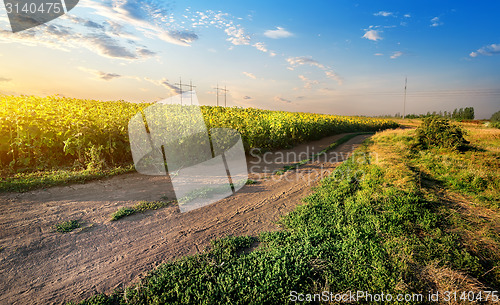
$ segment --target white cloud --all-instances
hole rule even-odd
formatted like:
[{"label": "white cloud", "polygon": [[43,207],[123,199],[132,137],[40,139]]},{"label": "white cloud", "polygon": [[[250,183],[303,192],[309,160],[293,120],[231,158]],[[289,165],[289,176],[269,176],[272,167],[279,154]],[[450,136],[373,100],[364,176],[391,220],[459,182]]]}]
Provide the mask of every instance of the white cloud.
[{"label": "white cloud", "polygon": [[407,18],[411,18],[411,15],[409,14],[405,14],[404,17]]},{"label": "white cloud", "polygon": [[277,96],[275,96],[274,99],[274,101],[278,102],[287,103],[291,103],[291,100],[285,99],[281,97]]},{"label": "white cloud", "polygon": [[384,39],[380,36],[381,31],[372,29],[367,29],[366,31],[365,29],[365,34],[361,37],[374,41],[380,40]]},{"label": "white cloud", "polygon": [[226,34],[229,36],[228,41],[235,45],[249,45],[250,43],[250,36],[246,34],[244,30],[242,28],[238,28],[235,26],[229,26],[229,27],[225,29]]},{"label": "white cloud", "polygon": [[294,68],[300,66],[305,65],[314,66],[319,68],[324,71],[325,75],[329,78],[335,80],[340,85],[342,85],[342,78],[337,74],[329,67],[322,64],[315,60],[310,57],[300,56],[302,57],[290,57],[286,59],[290,66],[287,68],[290,70],[294,70]]},{"label": "white cloud", "polygon": [[304,88],[307,89],[311,89],[313,85],[319,84],[320,83],[316,80],[313,80],[309,79],[303,75],[298,75],[298,76],[304,83]]},{"label": "white cloud", "polygon": [[300,57],[289,57],[287,60],[288,63],[293,67],[299,66],[302,65],[307,65],[316,66],[324,70],[325,66],[321,64],[317,61],[309,57],[302,56]]},{"label": "white cloud", "polygon": [[253,74],[249,72],[242,72],[243,74],[250,78],[255,79],[256,79],[256,76]]},{"label": "white cloud", "polygon": [[430,20],[431,24],[430,26],[432,27],[436,27],[444,24],[441,21],[440,23],[439,17],[435,17]]},{"label": "white cloud", "polygon": [[391,12],[383,11],[379,11],[379,12],[374,14],[374,16],[382,16],[384,17],[393,16],[395,15]]},{"label": "white cloud", "polygon": [[265,45],[264,43],[259,42],[255,44],[252,46],[256,47],[257,50],[264,52],[268,52],[268,50]]},{"label": "white cloud", "polygon": [[293,33],[290,32],[281,27],[277,27],[276,30],[268,30],[264,32],[264,36],[274,39],[287,38],[293,36]]},{"label": "white cloud", "polygon": [[128,0],[98,1],[90,0],[80,2],[79,6],[94,9],[94,14],[104,17],[109,22],[113,22],[119,25],[126,25],[141,31],[147,37],[151,37],[158,38],[166,42],[183,46],[188,46],[194,41],[198,39],[197,35],[190,31],[183,29],[168,28],[163,25],[168,24],[171,28],[173,23],[168,23],[171,19],[171,17],[166,9],[162,7],[160,2],[147,1],[143,2]]},{"label": "white cloud", "polygon": [[391,59],[395,59],[403,55],[404,53],[400,51],[396,51],[392,53],[394,54],[390,56]]},{"label": "white cloud", "polygon": [[385,54],[381,53],[376,53],[373,55],[378,56],[382,56]]},{"label": "white cloud", "polygon": [[487,56],[498,55],[500,54],[500,44],[492,44],[481,48],[476,51],[470,53],[469,56],[472,57],[476,57],[479,55],[483,55]]}]

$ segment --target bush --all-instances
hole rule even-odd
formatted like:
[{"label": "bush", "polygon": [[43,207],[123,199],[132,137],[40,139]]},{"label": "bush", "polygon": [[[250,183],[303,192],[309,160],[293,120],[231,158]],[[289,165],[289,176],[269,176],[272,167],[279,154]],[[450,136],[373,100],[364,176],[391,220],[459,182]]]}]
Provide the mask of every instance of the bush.
[{"label": "bush", "polygon": [[434,147],[457,149],[463,148],[469,142],[465,140],[464,136],[466,132],[459,125],[451,124],[448,119],[435,116],[424,119],[421,125],[416,130],[416,146],[423,149]]},{"label": "bush", "polygon": [[81,225],[78,220],[73,220],[69,221],[65,221],[58,224],[54,225],[54,228],[57,232],[64,233],[70,232],[77,228],[79,228]]},{"label": "bush", "polygon": [[492,123],[500,123],[500,111],[495,112],[491,117],[490,120]]}]

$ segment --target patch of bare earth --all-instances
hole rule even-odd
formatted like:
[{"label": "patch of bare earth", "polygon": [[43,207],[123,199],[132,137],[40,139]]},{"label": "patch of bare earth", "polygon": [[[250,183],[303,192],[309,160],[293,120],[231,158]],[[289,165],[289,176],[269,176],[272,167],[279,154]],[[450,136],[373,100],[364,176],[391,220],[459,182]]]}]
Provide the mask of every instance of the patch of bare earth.
[{"label": "patch of bare earth", "polygon": [[[282,151],[267,154],[267,159],[248,157],[249,177],[258,183],[247,185],[234,195],[207,206],[181,214],[177,205],[173,204],[159,210],[134,215],[115,221],[110,221],[110,215],[121,207],[130,207],[141,201],[169,200],[176,197],[167,177],[141,175],[137,173],[126,174],[103,180],[33,191],[25,193],[5,193],[0,195],[0,274],[0,304],[60,304],[71,300],[77,301],[99,292],[110,293],[116,288],[130,285],[158,264],[187,255],[203,251],[212,239],[233,235],[256,235],[263,231],[279,230],[276,220],[296,207],[319,180],[330,172],[342,161],[368,136],[357,136],[331,152],[327,156],[281,175],[271,175],[273,171],[295,162],[291,157],[298,156],[301,160],[325,148],[344,135],[337,135]],[[59,222],[76,219],[83,223],[83,227],[66,234],[54,232],[53,226]]]}]

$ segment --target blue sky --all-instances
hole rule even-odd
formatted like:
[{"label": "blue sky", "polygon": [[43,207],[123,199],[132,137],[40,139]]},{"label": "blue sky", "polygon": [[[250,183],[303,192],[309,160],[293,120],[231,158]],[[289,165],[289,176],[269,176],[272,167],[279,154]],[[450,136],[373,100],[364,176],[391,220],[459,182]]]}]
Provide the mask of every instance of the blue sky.
[{"label": "blue sky", "polygon": [[408,77],[407,113],[420,113],[474,106],[477,118],[487,118],[500,108],[500,1],[333,1],[305,2],[301,1],[181,1],[81,0],[75,8],[62,17],[41,26],[12,34],[4,6],[0,10],[0,94],[59,95],[106,100],[155,101],[177,93],[179,80],[194,83],[201,104],[214,105],[216,100],[214,87],[218,84],[228,88],[228,106],[255,107],[269,109],[355,115],[377,115],[403,112],[404,78]]}]

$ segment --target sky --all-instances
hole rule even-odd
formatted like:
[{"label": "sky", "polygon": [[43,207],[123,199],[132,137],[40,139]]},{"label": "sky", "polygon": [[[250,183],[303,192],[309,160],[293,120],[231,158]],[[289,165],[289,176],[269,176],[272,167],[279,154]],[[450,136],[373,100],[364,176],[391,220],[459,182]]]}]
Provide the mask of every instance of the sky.
[{"label": "sky", "polygon": [[[279,110],[349,115],[364,115],[371,116],[400,113],[424,113],[473,106],[477,118],[488,118],[500,108],[500,1],[445,1],[352,1],[233,1],[81,0],[76,7],[61,17],[39,26],[20,32],[12,33],[5,7],[0,4],[0,94],[53,95],[90,99],[154,102],[181,92],[179,84],[193,84],[201,105],[216,105],[216,86],[227,89],[227,106],[250,107]],[[405,77],[407,81],[406,109],[404,105]],[[219,103],[224,104],[223,91],[219,91]]]}]

